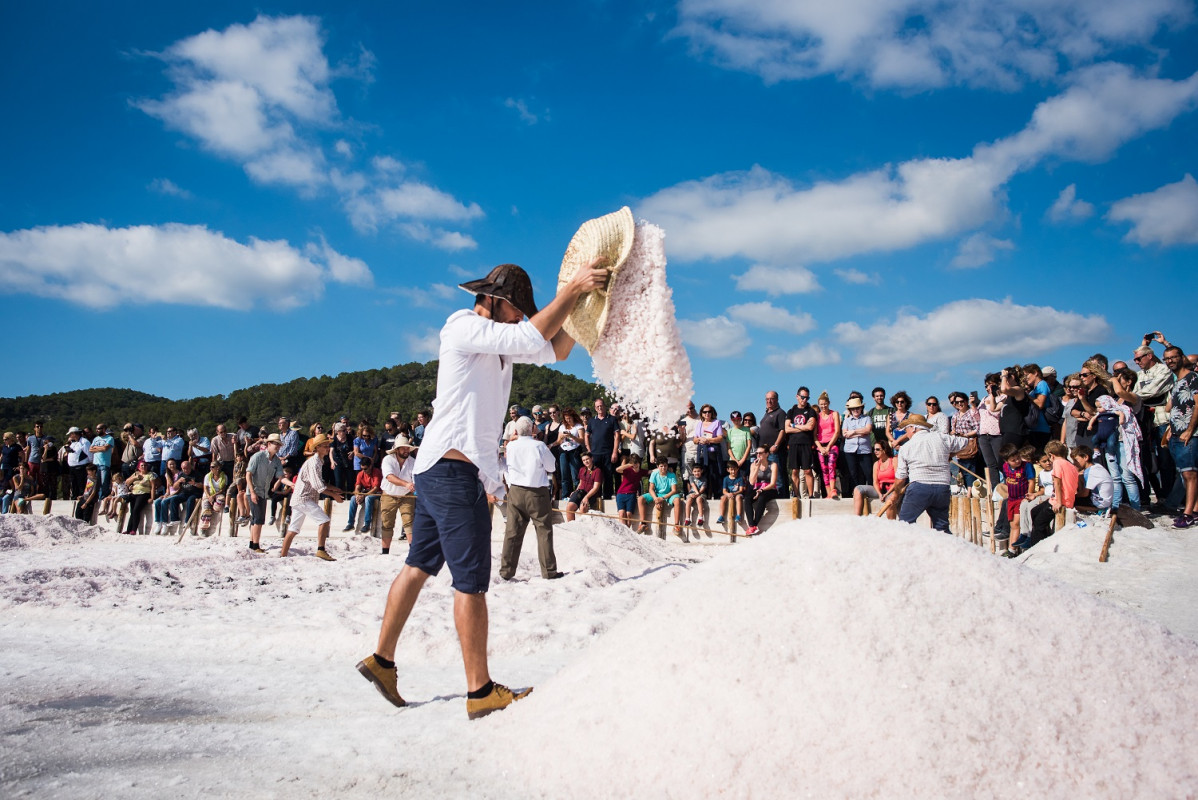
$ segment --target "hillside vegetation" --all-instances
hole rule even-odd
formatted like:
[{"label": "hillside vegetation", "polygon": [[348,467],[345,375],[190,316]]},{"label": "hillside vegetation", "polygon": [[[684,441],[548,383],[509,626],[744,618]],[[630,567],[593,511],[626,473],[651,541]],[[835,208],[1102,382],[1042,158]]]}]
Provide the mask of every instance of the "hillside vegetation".
[{"label": "hillside vegetation", "polygon": [[[96,388],[36,396],[0,399],[0,429],[30,431],[36,418],[45,421],[47,434],[59,435],[72,425],[93,425],[100,421],[119,426],[130,420],[160,426],[197,427],[208,435],[220,421],[232,428],[242,414],[257,426],[286,415],[307,425],[315,421],[329,422],[344,413],[356,422],[366,417],[377,423],[396,410],[404,420],[413,420],[418,410],[431,408],[435,392],[437,360],[314,378],[301,378],[282,384],[263,384],[221,395],[175,400],[126,389]],[[599,386],[547,367],[517,364],[514,369],[511,402],[527,407],[555,402],[563,406],[586,406],[605,393]]]}]

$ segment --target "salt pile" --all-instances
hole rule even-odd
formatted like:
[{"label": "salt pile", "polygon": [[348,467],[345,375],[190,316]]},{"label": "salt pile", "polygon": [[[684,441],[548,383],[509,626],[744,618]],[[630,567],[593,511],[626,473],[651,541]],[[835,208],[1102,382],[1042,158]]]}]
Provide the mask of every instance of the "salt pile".
[{"label": "salt pile", "polygon": [[660,227],[641,220],[637,225],[631,253],[611,286],[608,318],[602,335],[591,353],[594,375],[621,404],[639,411],[653,426],[674,421],[683,416],[694,391],[691,368],[676,320],[672,294],[666,280],[665,234]]},{"label": "salt pile", "polygon": [[71,545],[100,538],[115,536],[111,532],[74,518],[56,515],[42,516],[11,514],[0,515],[0,551],[24,549],[32,547]]},{"label": "salt pile", "polygon": [[485,723],[496,756],[502,751],[506,780],[525,781],[529,794],[559,797],[629,796],[990,797],[1182,797],[1198,786],[1198,644],[1027,569],[991,557],[953,538],[879,519],[816,519],[778,525],[765,537],[691,570],[650,597],[581,656],[523,701]]}]

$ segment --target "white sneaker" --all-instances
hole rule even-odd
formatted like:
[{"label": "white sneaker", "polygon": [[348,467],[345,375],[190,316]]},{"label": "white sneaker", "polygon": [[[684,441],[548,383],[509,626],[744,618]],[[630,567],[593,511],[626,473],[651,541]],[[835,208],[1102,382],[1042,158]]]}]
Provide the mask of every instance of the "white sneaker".
[{"label": "white sneaker", "polygon": [[164,531],[164,523],[160,522],[156,524],[156,526],[153,532],[154,535],[162,535]]}]

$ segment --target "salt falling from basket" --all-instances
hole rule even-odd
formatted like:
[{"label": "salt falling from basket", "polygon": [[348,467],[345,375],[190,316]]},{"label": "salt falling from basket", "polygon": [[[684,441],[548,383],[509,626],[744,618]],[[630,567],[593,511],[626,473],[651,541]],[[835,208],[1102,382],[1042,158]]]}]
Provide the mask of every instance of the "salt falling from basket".
[{"label": "salt falling from basket", "polygon": [[611,286],[608,316],[603,333],[591,352],[594,375],[622,405],[637,410],[654,426],[674,421],[684,415],[694,390],[691,367],[677,324],[671,291],[666,280],[665,233],[658,226],[642,221],[636,225],[634,242],[629,257]]}]

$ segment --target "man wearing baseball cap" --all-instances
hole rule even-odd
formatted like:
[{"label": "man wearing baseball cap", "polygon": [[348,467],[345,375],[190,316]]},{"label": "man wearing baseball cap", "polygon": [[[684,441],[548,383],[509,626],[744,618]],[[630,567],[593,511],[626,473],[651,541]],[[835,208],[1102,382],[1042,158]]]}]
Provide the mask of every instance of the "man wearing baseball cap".
[{"label": "man wearing baseball cap", "polygon": [[426,580],[448,565],[454,590],[454,618],[463,656],[467,683],[467,714],[472,719],[500,710],[532,690],[514,691],[492,681],[487,660],[488,615],[486,597],[491,575],[491,517],[487,499],[504,497],[496,445],[501,440],[503,415],[510,398],[513,363],[546,364],[567,358],[575,340],[561,328],[583,294],[605,286],[608,274],[597,257],[575,272],[545,309],[537,310],[530,279],[524,269],[512,264],[497,265],[485,278],[460,285],[474,296],[473,307],[453,313],[440,331],[439,365],[433,417],[425,432],[415,465],[416,504],[409,549],[405,564],[389,591],[376,651],[358,664],[358,669],[395,707],[407,704],[397,689],[395,654],[398,639]]}]

